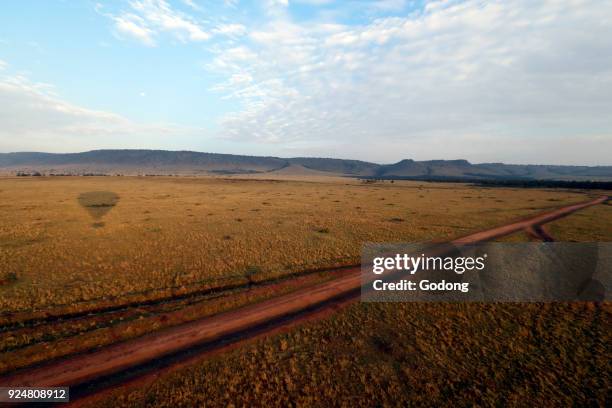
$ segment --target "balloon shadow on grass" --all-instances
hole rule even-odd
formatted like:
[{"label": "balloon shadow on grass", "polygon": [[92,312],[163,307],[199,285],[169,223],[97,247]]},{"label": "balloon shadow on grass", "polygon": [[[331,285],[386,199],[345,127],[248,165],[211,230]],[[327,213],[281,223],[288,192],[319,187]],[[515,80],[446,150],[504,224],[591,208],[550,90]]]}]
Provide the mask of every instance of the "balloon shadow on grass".
[{"label": "balloon shadow on grass", "polygon": [[119,200],[119,197],[116,193],[107,191],[93,191],[91,192],[86,192],[79,195],[78,201],[81,206],[86,209],[93,219],[97,221],[93,225],[96,229],[101,227],[105,224],[98,221],[107,214],[110,210],[116,206]]}]

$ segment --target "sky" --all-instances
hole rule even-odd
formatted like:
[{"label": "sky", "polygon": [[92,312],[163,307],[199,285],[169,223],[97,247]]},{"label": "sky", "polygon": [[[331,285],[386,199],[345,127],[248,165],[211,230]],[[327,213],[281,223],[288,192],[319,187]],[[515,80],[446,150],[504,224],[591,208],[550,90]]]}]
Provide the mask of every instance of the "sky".
[{"label": "sky", "polygon": [[467,159],[473,162],[597,165],[612,165],[612,2],[599,0],[368,0],[119,0],[113,1],[63,0],[3,1],[0,16],[0,152],[27,151],[68,152],[117,148],[169,149],[286,157],[305,156],[350,158],[390,164],[403,159]]}]

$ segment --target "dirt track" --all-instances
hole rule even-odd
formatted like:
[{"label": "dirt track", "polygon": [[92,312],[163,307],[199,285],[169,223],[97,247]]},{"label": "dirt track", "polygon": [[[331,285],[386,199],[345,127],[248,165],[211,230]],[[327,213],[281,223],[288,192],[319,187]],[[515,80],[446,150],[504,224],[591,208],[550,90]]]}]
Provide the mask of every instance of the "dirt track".
[{"label": "dirt track", "polygon": [[[287,321],[300,318],[300,314],[329,307],[333,308],[339,298],[344,302],[358,299],[361,285],[360,266],[346,270],[339,278],[256,304],[148,334],[139,338],[101,348],[101,349],[49,362],[41,366],[23,369],[11,375],[0,378],[0,386],[75,386],[87,383],[146,364],[154,364],[158,360],[183,350],[204,344],[215,344],[226,345],[231,341],[238,341],[258,335],[274,327],[274,322]],[[585,208],[603,203],[608,199],[607,195],[590,201],[564,207],[491,229],[474,233],[454,240],[452,244],[465,244],[491,240],[523,230],[527,230],[558,219]]]}]

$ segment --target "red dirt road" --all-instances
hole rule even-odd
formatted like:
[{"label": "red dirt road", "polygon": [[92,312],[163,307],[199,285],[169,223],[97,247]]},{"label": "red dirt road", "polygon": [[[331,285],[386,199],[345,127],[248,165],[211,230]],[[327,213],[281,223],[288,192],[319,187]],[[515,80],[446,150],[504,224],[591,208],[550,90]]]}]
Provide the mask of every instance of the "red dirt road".
[{"label": "red dirt road", "polygon": [[[358,299],[361,287],[360,266],[346,270],[339,278],[256,304],[159,331],[131,340],[104,347],[98,350],[60,359],[35,367],[20,370],[10,376],[0,377],[0,386],[74,386],[88,382],[138,366],[203,343],[221,342],[226,338],[232,337],[242,339],[249,337],[249,331],[261,327],[272,321],[284,318],[291,319],[302,311],[308,310],[318,306],[325,307],[326,303],[343,296],[354,300]],[[553,221],[585,208],[603,203],[608,199],[607,195],[596,199],[564,207],[491,229],[474,233],[451,241],[452,244],[467,244],[490,240],[531,228]]]},{"label": "red dirt road", "polygon": [[599,198],[576,204],[559,208],[552,211],[543,213],[515,222],[506,225],[475,233],[453,240],[452,244],[466,244],[491,240],[497,238],[534,227],[540,226],[571,214],[575,212],[591,206],[602,204],[608,200],[609,196],[601,196]]}]

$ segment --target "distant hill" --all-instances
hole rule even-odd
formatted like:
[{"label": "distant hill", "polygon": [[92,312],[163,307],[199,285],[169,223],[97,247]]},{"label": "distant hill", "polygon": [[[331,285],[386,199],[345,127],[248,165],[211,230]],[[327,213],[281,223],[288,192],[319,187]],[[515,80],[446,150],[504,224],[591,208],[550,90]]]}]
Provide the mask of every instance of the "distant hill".
[{"label": "distant hill", "polygon": [[0,154],[0,168],[7,169],[37,170],[47,172],[66,172],[70,173],[95,172],[105,173],[112,172],[143,173],[141,172],[180,173],[225,172],[252,172],[269,171],[287,166],[287,160],[271,157],[262,157],[179,151],[147,150],[95,150],[86,152],[61,154],[24,152],[16,153]]},{"label": "distant hill", "polygon": [[612,166],[571,166],[549,165],[519,165],[499,163],[491,163],[473,164],[465,160],[441,160],[423,161],[403,160],[395,164],[380,166],[375,175],[382,178],[394,178],[439,179],[450,178],[500,180],[517,180],[521,179],[530,180],[586,180],[607,181],[612,180]]},{"label": "distant hill", "polygon": [[612,181],[612,166],[595,166],[519,165],[496,163],[473,164],[465,160],[441,160],[417,161],[406,159],[394,164],[384,165],[362,161],[325,158],[281,158],[194,152],[189,151],[139,150],[94,150],[89,152],[58,154],[32,152],[0,153],[0,172],[6,174],[39,172],[43,174],[181,174],[246,174],[272,172],[293,172],[298,170],[304,173],[311,171],[320,174],[340,175],[358,177],[385,178],[479,180],[584,180]]}]

